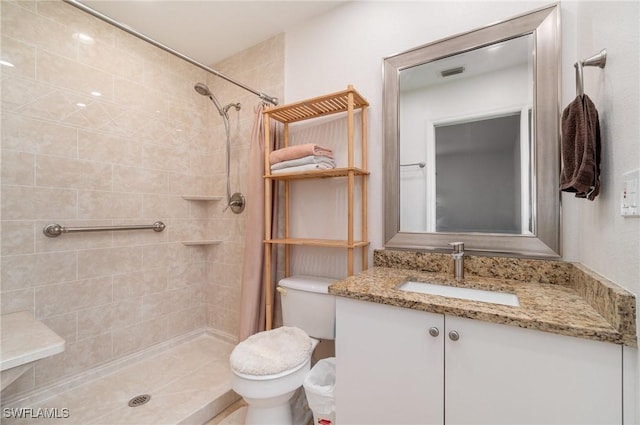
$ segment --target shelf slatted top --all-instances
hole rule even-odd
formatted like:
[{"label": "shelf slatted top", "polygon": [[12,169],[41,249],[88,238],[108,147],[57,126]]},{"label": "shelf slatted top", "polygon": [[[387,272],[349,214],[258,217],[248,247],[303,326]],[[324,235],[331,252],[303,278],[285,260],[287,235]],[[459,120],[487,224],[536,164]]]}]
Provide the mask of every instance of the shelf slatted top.
[{"label": "shelf slatted top", "polygon": [[346,90],[306,100],[277,107],[266,109],[264,113],[269,115],[270,117],[283,123],[289,123],[303,120],[347,111],[349,104],[348,97],[351,92],[353,96],[354,109],[361,109],[370,105],[354,88],[350,87]]}]

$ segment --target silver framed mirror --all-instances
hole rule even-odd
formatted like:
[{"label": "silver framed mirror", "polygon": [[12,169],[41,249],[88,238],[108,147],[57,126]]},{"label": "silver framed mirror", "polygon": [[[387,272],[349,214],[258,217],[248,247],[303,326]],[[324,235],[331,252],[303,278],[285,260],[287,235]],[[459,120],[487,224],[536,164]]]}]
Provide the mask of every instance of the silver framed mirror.
[{"label": "silver framed mirror", "polygon": [[498,23],[421,46],[384,59],[384,164],[385,248],[448,250],[450,242],[462,241],[468,251],[530,257],[558,258],[560,254],[560,194],[558,188],[559,169],[560,35],[559,7],[555,4]]}]

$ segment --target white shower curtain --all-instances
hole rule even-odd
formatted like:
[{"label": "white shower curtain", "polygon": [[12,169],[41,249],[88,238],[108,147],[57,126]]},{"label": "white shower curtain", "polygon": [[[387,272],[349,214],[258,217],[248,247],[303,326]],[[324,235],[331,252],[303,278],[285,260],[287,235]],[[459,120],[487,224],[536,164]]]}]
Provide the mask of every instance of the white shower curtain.
[{"label": "white shower curtain", "polygon": [[[246,230],[241,295],[239,331],[239,341],[244,341],[248,336],[265,329],[265,313],[264,264],[264,247],[263,242],[265,234],[264,205],[264,138],[263,115],[264,104],[260,104],[255,109],[255,118],[250,142],[247,203],[246,208]],[[271,130],[272,138],[272,149],[276,148],[277,133]],[[277,192],[275,186],[273,192],[274,199],[277,199]],[[277,214],[274,210],[272,217],[277,221]],[[277,270],[274,266],[272,270]]]}]

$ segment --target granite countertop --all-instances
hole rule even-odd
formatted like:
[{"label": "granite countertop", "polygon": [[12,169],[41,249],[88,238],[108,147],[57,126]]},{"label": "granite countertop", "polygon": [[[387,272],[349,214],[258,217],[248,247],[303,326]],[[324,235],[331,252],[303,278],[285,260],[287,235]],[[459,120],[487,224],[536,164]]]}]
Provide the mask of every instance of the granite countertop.
[{"label": "granite countertop", "polygon": [[[637,346],[635,327],[632,336],[618,329],[608,321],[593,307],[589,304],[577,290],[570,285],[524,282],[519,280],[472,275],[459,282],[449,274],[406,269],[382,267],[374,267],[329,286],[329,293],[339,296],[442,314],[450,315],[516,326],[570,336],[633,346]],[[408,280],[433,283],[437,284],[512,293],[518,296],[520,307],[515,307],[398,290],[397,286]]]}]

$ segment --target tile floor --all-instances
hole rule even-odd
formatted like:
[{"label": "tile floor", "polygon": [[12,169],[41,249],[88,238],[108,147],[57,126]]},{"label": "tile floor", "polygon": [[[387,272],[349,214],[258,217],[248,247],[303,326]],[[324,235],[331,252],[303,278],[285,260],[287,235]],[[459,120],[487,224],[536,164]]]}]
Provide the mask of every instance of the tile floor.
[{"label": "tile floor", "polygon": [[[116,371],[30,406],[34,411],[39,408],[68,409],[69,417],[65,419],[55,418],[48,419],[42,418],[2,419],[2,424],[13,425],[51,425],[123,425],[204,424],[240,399],[230,388],[230,374],[228,358],[233,345],[210,335],[204,334],[126,366]],[[134,408],[128,407],[128,402],[134,395],[151,394],[150,402]],[[238,408],[229,411],[230,416]]]}]

